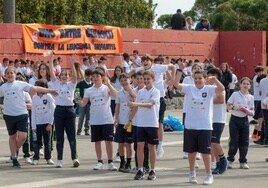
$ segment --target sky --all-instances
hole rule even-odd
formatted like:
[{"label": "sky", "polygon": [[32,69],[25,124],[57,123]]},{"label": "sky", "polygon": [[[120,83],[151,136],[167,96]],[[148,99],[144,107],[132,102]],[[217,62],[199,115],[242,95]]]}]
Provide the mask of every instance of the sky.
[{"label": "sky", "polygon": [[177,8],[182,10],[182,12],[189,10],[193,7],[195,0],[152,0],[155,1],[153,2],[158,4],[156,8],[155,12],[157,15],[155,21],[156,23],[156,20],[160,15],[165,14],[172,14],[176,13]]}]

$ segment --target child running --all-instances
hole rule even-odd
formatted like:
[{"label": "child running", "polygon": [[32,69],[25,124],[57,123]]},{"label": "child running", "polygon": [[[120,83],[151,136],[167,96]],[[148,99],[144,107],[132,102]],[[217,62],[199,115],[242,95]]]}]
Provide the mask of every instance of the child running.
[{"label": "child running", "polygon": [[228,166],[229,170],[233,168],[233,163],[235,160],[235,156],[239,148],[239,155],[240,153],[239,160],[241,169],[249,169],[246,156],[247,156],[249,143],[249,125],[248,116],[254,116],[254,98],[249,92],[251,85],[251,80],[247,77],[243,77],[239,83],[240,90],[233,93],[230,97],[227,102],[227,109],[232,110],[229,125],[229,130],[230,138],[228,156],[227,158],[229,162]]},{"label": "child running", "polygon": [[[211,171],[211,139],[212,127],[213,105],[213,97],[215,93],[218,94],[222,93],[224,90],[224,86],[214,76],[206,78],[205,72],[201,71],[196,71],[193,75],[194,81],[194,85],[190,84],[180,84],[179,79],[181,76],[181,70],[178,70],[176,76],[176,81],[174,85],[177,89],[181,90],[186,96],[185,100],[186,106],[185,113],[186,111],[184,138],[184,142],[183,146],[184,152],[188,152],[188,157],[190,169],[189,178],[189,183],[197,183],[195,168],[196,153],[198,152],[202,154],[203,161],[205,166],[206,173],[203,184],[207,185],[209,184],[213,184],[214,180]],[[205,85],[206,83],[211,85]]]}]

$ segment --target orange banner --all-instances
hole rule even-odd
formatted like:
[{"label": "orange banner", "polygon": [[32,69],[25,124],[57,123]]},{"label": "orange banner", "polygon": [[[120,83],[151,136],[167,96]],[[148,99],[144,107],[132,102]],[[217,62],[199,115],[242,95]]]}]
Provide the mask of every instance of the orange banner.
[{"label": "orange banner", "polygon": [[49,50],[54,50],[54,54],[108,54],[123,53],[123,44],[121,31],[119,27],[103,26],[88,25],[82,26],[66,25],[56,26],[52,25],[34,24],[23,24],[23,37],[25,49],[26,53],[43,53]]}]

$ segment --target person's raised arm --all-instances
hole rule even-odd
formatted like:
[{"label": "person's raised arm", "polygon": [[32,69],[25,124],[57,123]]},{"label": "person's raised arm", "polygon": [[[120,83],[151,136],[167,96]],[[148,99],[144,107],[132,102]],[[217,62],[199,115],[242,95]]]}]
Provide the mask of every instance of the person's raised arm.
[{"label": "person's raised arm", "polygon": [[75,59],[74,61],[73,55],[70,59],[71,65],[71,82],[74,84],[78,83],[77,82],[77,72],[74,65]]},{"label": "person's raised arm", "polygon": [[54,82],[56,79],[57,81],[57,78],[54,72],[53,67],[53,56],[54,58],[53,53],[51,53],[49,63],[49,69],[51,81]]},{"label": "person's raised arm", "polygon": [[116,97],[117,91],[111,84],[109,79],[106,75],[104,78],[104,82],[103,83],[108,87],[110,91],[109,92],[111,97]]}]

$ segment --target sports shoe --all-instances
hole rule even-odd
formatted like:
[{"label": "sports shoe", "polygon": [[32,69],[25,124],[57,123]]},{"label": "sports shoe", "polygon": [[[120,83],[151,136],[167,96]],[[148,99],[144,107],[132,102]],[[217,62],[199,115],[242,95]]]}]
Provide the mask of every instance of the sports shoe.
[{"label": "sports shoe", "polygon": [[119,170],[121,173],[122,172],[127,173],[131,172],[131,165],[129,164],[125,164],[123,168],[122,167],[121,171],[120,171],[120,168]]},{"label": "sports shoe", "polygon": [[147,179],[150,180],[155,180],[156,178],[155,172],[152,170],[149,172],[149,174]]},{"label": "sports shoe", "polygon": [[258,140],[257,137],[259,135],[255,134],[253,134],[252,133],[251,138],[254,139]]},{"label": "sports shoe", "polygon": [[80,165],[80,163],[78,159],[74,159],[73,162],[73,167],[79,167]]},{"label": "sports shoe", "polygon": [[58,168],[62,168],[63,166],[62,160],[57,160],[56,167]]},{"label": "sports shoe", "polygon": [[90,132],[87,130],[86,132],[85,130],[85,135],[90,136],[91,136]]},{"label": "sports shoe", "polygon": [[143,170],[144,174],[145,174],[149,173],[150,169],[149,167],[144,167]]},{"label": "sports shoe", "polygon": [[114,162],[121,162],[120,156],[116,154],[116,156],[114,160]]},{"label": "sports shoe", "polygon": [[219,169],[219,174],[223,174],[226,170],[228,165],[228,162],[226,158],[224,158],[219,161],[218,171]]},{"label": "sports shoe", "polygon": [[104,168],[103,163],[99,162],[98,162],[93,169],[94,170],[100,170]]},{"label": "sports shoe", "polygon": [[113,171],[117,171],[117,167],[112,163],[114,162],[112,162],[108,164],[108,170]]},{"label": "sports shoe", "polygon": [[47,162],[47,164],[52,165],[54,165],[54,161],[52,159],[48,159]]},{"label": "sports shoe", "polygon": [[42,156],[44,156],[44,153],[42,149],[39,150],[39,155]]},{"label": "sports shoe", "polygon": [[247,163],[240,163],[240,169],[249,169],[249,167]]},{"label": "sports shoe", "polygon": [[257,121],[253,119],[254,120],[252,120],[248,123],[253,124],[258,124],[258,122]]},{"label": "sports shoe", "polygon": [[201,159],[201,155],[202,154],[198,153],[196,155],[196,160],[200,160]]},{"label": "sports shoe", "polygon": [[192,183],[197,184],[196,173],[189,173],[189,177],[188,175],[189,179],[189,183]]},{"label": "sports shoe", "polygon": [[31,164],[34,165],[38,165],[39,164],[39,160],[33,160]]},{"label": "sports shoe", "polygon": [[220,162],[218,162],[216,163],[216,167],[217,168],[213,169],[212,174],[219,174],[219,170]]},{"label": "sports shoe", "polygon": [[164,149],[163,148],[159,148],[158,150],[157,148],[156,159],[158,159],[158,160],[162,158],[163,158],[164,153]]},{"label": "sports shoe", "polygon": [[18,160],[17,159],[13,159],[12,161],[13,163],[13,167],[21,168],[21,166]]},{"label": "sports shoe", "polygon": [[233,162],[229,161],[228,162],[228,166],[227,167],[228,169],[232,169],[233,167]]},{"label": "sports shoe", "polygon": [[32,164],[33,161],[28,157],[26,157],[24,158],[25,162],[25,163],[30,164]]},{"label": "sports shoe", "polygon": [[138,171],[135,176],[134,179],[135,180],[143,180],[144,178],[144,174],[142,170],[138,170]]},{"label": "sports shoe", "polygon": [[204,184],[205,185],[209,185],[213,184],[214,181],[213,176],[212,174],[207,174],[204,179],[203,185]]},{"label": "sports shoe", "polygon": [[8,160],[7,159],[5,163],[12,163],[13,162],[12,157],[9,157]]},{"label": "sports shoe", "polygon": [[255,144],[260,145],[264,145],[265,143],[263,139],[261,139],[253,141]]},{"label": "sports shoe", "polygon": [[188,159],[188,153],[186,152],[184,152],[183,159]]}]

